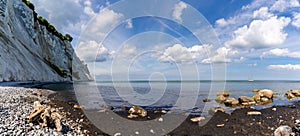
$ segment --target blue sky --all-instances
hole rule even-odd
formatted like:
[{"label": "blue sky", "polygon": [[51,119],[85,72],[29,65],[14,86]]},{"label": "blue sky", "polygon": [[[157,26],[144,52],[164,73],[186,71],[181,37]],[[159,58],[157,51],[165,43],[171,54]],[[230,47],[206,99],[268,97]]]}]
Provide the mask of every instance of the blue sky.
[{"label": "blue sky", "polygon": [[300,7],[299,0],[209,0],[186,0],[182,1],[172,0],[151,0],[147,1],[127,0],[122,1],[114,0],[53,0],[49,1],[43,0],[31,0],[36,6],[37,13],[45,18],[63,33],[70,33],[74,38],[73,45],[78,56],[87,63],[92,74],[99,80],[165,80],[205,80],[209,79],[246,80],[251,77],[255,80],[300,80]]}]

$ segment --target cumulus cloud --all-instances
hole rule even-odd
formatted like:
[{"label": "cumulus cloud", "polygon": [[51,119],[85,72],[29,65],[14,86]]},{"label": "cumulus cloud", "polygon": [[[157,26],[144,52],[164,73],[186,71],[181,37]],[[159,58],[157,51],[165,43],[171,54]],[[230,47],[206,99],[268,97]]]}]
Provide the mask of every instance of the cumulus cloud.
[{"label": "cumulus cloud", "polygon": [[287,8],[298,7],[300,6],[299,1],[297,0],[277,0],[270,9],[270,10],[275,11],[284,12]]},{"label": "cumulus cloud", "polygon": [[169,47],[162,52],[160,53],[153,54],[152,57],[154,57],[158,59],[158,61],[162,62],[177,63],[192,63],[193,61],[197,61],[202,59],[206,57],[209,53],[212,47],[211,45],[205,45],[199,46],[201,45],[195,45],[189,48],[183,46],[179,44],[176,44],[171,47]]},{"label": "cumulus cloud", "polygon": [[120,48],[117,52],[113,51],[112,56],[112,57],[116,59],[129,60],[134,58],[132,57],[134,57],[138,54],[136,46],[133,46],[126,44]]},{"label": "cumulus cloud", "polygon": [[268,7],[262,7],[258,10],[255,10],[253,13],[253,18],[263,19],[267,19],[273,16],[274,16],[271,12],[270,14]]},{"label": "cumulus cloud", "polygon": [[182,22],[182,18],[181,18],[183,10],[187,8],[187,4],[181,1],[180,3],[179,1],[179,3],[175,5],[174,10],[172,15],[174,19],[180,22]]},{"label": "cumulus cloud", "polygon": [[76,49],[76,53],[78,57],[87,62],[101,62],[105,61],[112,56],[112,52],[108,52],[110,51],[102,45],[99,44],[95,41],[88,41],[86,42],[80,42]]},{"label": "cumulus cloud", "polygon": [[[213,56],[206,59],[202,60],[202,63],[206,64],[215,63],[226,63],[233,62],[233,61],[230,57],[235,55],[238,54],[238,51],[235,51],[231,49],[224,47],[220,47],[222,48],[218,48]],[[237,61],[242,61],[245,59],[242,57]]]},{"label": "cumulus cloud", "polygon": [[40,15],[46,18],[47,18],[50,23],[54,24],[54,26],[60,30],[61,30],[65,27],[69,26],[71,24],[75,24],[79,22],[81,22],[81,16],[85,15],[84,14],[82,10],[79,10],[83,8],[79,0],[62,0],[64,1],[58,0],[51,0],[51,2],[44,0],[32,0],[32,1],[36,6],[36,10],[38,13]]},{"label": "cumulus cloud", "polygon": [[269,51],[265,52],[262,53],[261,58],[268,56],[274,56],[287,57],[296,58],[300,58],[300,52],[292,52],[288,50],[290,49],[284,48],[285,49],[276,48]]},{"label": "cumulus cloud", "polygon": [[85,0],[84,5],[84,13],[92,17],[96,15],[97,14],[93,11],[92,6],[92,2],[89,0]]},{"label": "cumulus cloud", "polygon": [[300,28],[300,12],[298,13],[293,13],[293,18],[292,25],[298,28]]},{"label": "cumulus cloud", "polygon": [[87,26],[85,26],[84,35],[82,35],[82,38],[85,40],[93,40],[99,42],[98,40],[103,38],[108,30],[109,32],[111,28],[111,27],[117,24],[123,16],[123,14],[115,12],[115,11],[104,8],[100,10],[99,14],[98,14],[93,18],[94,20]]},{"label": "cumulus cloud", "polygon": [[271,70],[300,70],[300,64],[292,65],[294,64],[288,64],[284,65],[269,65],[267,68]]},{"label": "cumulus cloud", "polygon": [[276,46],[281,44],[285,41],[288,34],[283,31],[284,28],[290,23],[291,19],[287,17],[280,17],[274,16],[266,20],[253,20],[250,24],[249,26],[245,25],[243,27],[239,28],[235,31],[234,30],[233,38],[225,43],[225,46],[228,47],[247,48],[254,49],[269,47]]},{"label": "cumulus cloud", "polygon": [[227,26],[231,24],[235,24],[236,23],[234,19],[232,18],[231,18],[227,20],[224,19],[224,18],[220,18],[222,19],[218,19],[216,22],[216,25],[219,27],[223,27]]}]

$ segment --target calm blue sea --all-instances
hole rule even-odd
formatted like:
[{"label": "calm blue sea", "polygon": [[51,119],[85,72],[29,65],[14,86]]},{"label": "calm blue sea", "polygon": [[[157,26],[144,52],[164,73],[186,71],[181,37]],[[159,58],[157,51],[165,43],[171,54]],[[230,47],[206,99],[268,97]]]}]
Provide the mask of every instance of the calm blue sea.
[{"label": "calm blue sea", "polygon": [[[236,108],[229,108],[214,102],[214,99],[217,92],[226,91],[230,93],[230,97],[238,98],[240,96],[254,96],[253,89],[272,89],[277,97],[273,99],[273,103],[268,105],[260,106],[254,106],[255,108],[260,109],[277,105],[287,105],[299,100],[299,99],[288,100],[284,97],[284,93],[292,89],[300,89],[300,81],[222,81],[186,81],[182,82],[178,81],[140,81],[122,82],[100,81],[98,82],[81,82],[74,84],[74,88],[71,83],[62,83],[44,84],[38,88],[42,88],[51,89],[60,92],[64,92],[75,93],[79,102],[89,108],[94,109],[101,108],[102,105],[112,106],[117,109],[123,106],[141,105],[147,109],[162,109],[171,110],[177,112],[193,112],[197,113],[202,112],[204,108],[219,107],[219,106],[224,108],[230,112]],[[0,86],[21,86],[25,83],[0,83]],[[208,98],[213,101],[209,103],[205,103],[201,100]],[[26,83],[25,86],[30,88],[30,84]]]},{"label": "calm blue sea", "polygon": [[[253,106],[258,109],[274,106],[272,105],[287,105],[300,99],[293,99],[291,102],[284,97],[284,93],[292,89],[300,89],[300,81],[231,81],[187,81],[183,82],[177,81],[170,81],[166,82],[158,81],[151,81],[153,82],[145,81],[119,82],[101,81],[103,82],[96,82],[97,88],[104,100],[106,104],[115,107],[138,105],[141,105],[147,108],[152,109],[165,109],[169,110],[173,108],[172,110],[176,109],[176,111],[185,111],[187,110],[193,112],[201,111],[205,106],[207,104],[202,101],[205,98],[210,98],[214,103],[215,94],[221,91],[225,91],[230,93],[230,97],[238,98],[240,96],[253,96],[254,94],[251,90],[258,89],[272,89],[277,97],[274,99],[272,104],[261,106]],[[229,111],[234,110],[234,108],[228,108],[217,104],[215,102],[213,106],[218,106],[226,108]]]}]

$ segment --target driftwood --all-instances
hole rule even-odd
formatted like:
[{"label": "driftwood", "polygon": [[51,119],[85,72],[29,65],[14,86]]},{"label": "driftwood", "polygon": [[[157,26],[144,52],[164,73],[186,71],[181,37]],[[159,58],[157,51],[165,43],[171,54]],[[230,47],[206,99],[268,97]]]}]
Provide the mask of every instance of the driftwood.
[{"label": "driftwood", "polygon": [[50,124],[54,124],[58,132],[62,131],[61,120],[62,117],[61,116],[54,108],[46,108],[42,105],[41,105],[39,101],[35,101],[34,104],[34,108],[31,112],[28,118],[28,121],[31,122],[38,122],[41,127],[47,127],[49,123]]}]

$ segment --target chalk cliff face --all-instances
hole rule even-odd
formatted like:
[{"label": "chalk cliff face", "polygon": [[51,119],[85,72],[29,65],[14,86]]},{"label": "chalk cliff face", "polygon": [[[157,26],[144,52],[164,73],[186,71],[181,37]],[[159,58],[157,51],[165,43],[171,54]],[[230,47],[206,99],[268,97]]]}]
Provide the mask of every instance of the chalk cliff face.
[{"label": "chalk cliff face", "polygon": [[33,11],[25,4],[20,0],[0,0],[0,81],[26,81],[30,80],[41,81],[60,81],[83,80],[91,80],[91,77],[87,68],[79,59],[76,55],[69,41],[65,40],[62,40],[48,31],[44,25],[40,25],[39,22],[34,20]]}]

